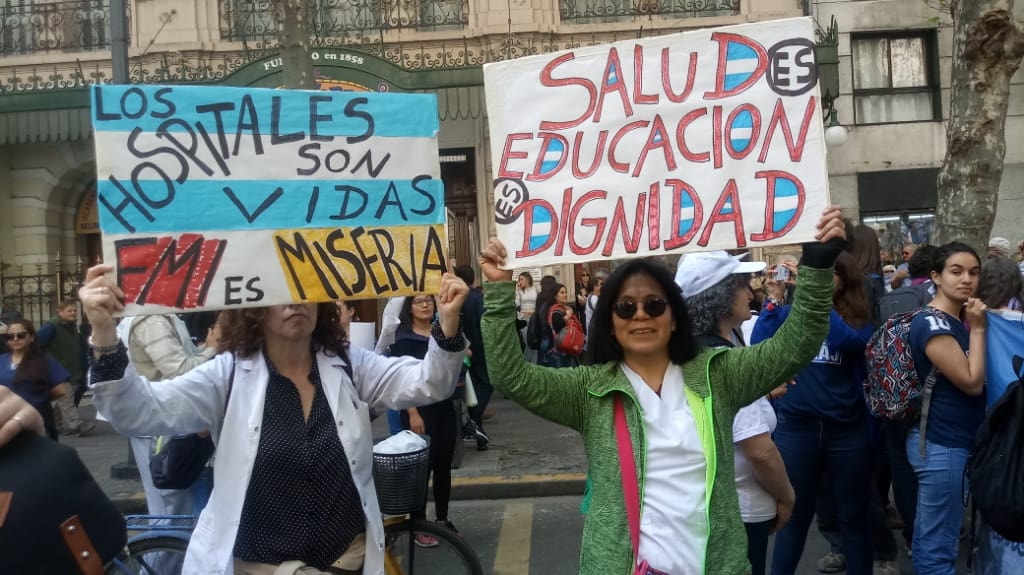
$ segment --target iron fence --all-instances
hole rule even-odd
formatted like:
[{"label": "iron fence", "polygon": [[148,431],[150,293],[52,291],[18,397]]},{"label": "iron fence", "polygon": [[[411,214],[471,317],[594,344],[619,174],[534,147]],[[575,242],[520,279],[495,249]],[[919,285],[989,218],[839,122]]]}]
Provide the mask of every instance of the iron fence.
[{"label": "iron fence", "polygon": [[16,266],[0,262],[0,320],[7,324],[14,319],[24,318],[32,321],[37,327],[55,315],[59,303],[66,299],[77,299],[77,291],[84,276],[84,268],[82,263],[70,266],[62,264],[57,258],[51,271],[49,266],[43,264]]},{"label": "iron fence", "polygon": [[659,16],[669,18],[692,18],[736,15],[740,14],[740,0],[560,0],[560,12],[561,22],[569,24],[582,24],[616,22],[636,17]]},{"label": "iron fence", "polygon": [[0,55],[22,54],[44,51],[76,51],[107,48],[110,43],[110,11],[109,0],[69,0],[57,1],[21,0],[1,0],[0,5]]},{"label": "iron fence", "polygon": [[[399,29],[411,29],[423,31],[433,31],[464,28],[468,23],[467,0],[308,0],[313,21],[313,34],[315,38],[346,38],[365,35],[382,30]],[[270,0],[219,0],[221,38],[226,40],[266,42],[275,40],[275,32],[272,6]]]}]

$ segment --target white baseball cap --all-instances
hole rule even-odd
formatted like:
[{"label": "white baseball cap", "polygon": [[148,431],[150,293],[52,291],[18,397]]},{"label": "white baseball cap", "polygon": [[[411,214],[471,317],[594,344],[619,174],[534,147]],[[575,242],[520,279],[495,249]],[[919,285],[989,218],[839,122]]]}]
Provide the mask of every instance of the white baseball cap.
[{"label": "white baseball cap", "polygon": [[675,277],[675,282],[680,288],[684,298],[693,297],[714,286],[732,274],[743,274],[756,273],[764,270],[768,265],[764,262],[746,262],[742,261],[748,254],[732,256],[723,250],[709,252],[685,254],[679,260]]}]

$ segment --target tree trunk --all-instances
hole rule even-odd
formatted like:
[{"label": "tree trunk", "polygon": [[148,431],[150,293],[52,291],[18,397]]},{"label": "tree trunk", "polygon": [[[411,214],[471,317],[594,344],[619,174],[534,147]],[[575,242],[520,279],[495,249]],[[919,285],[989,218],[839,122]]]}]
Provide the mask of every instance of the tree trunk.
[{"label": "tree trunk", "polygon": [[964,242],[984,253],[994,220],[1005,152],[1005,127],[1010,81],[1024,55],[1024,31],[1013,19],[1014,0],[958,0],[950,4],[953,20],[953,52],[950,111],[947,129],[947,151],[937,180],[938,198],[936,243],[940,244],[955,240]]},{"label": "tree trunk", "polygon": [[277,28],[277,36],[284,77],[284,87],[291,89],[317,89],[310,52],[311,18],[308,0],[272,0],[274,16]]}]

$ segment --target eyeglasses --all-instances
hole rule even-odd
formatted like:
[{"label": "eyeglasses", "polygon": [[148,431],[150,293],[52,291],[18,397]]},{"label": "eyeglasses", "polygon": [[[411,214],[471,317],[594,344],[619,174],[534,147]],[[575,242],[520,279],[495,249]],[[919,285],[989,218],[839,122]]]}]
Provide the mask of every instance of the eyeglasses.
[{"label": "eyeglasses", "polygon": [[433,305],[434,303],[433,298],[415,298],[412,303],[412,305],[419,305],[423,306],[428,305]]},{"label": "eyeglasses", "polygon": [[14,333],[9,333],[5,334],[8,341],[21,340],[25,339],[29,336],[28,332],[18,332]]},{"label": "eyeglasses", "polygon": [[641,307],[649,317],[655,318],[664,314],[668,306],[667,300],[659,297],[653,296],[646,298],[643,302],[639,302],[632,300],[619,300],[614,304],[613,309],[616,315],[622,319],[632,319]]}]

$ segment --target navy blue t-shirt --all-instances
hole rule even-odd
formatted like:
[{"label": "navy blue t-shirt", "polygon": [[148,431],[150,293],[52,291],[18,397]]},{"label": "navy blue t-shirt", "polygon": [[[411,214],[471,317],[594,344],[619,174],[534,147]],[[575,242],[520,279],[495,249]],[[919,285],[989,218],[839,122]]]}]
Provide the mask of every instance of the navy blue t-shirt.
[{"label": "navy blue t-shirt", "polygon": [[[985,412],[985,395],[971,396],[963,392],[939,371],[936,378],[927,425],[927,440],[944,447],[969,449],[973,446],[977,430],[982,422]],[[912,320],[909,340],[916,370],[921,381],[925,381],[933,366],[925,352],[926,345],[932,337],[946,335],[954,337],[964,352],[969,350],[969,331],[959,319],[940,310],[928,308],[931,313],[920,313]]]}]

